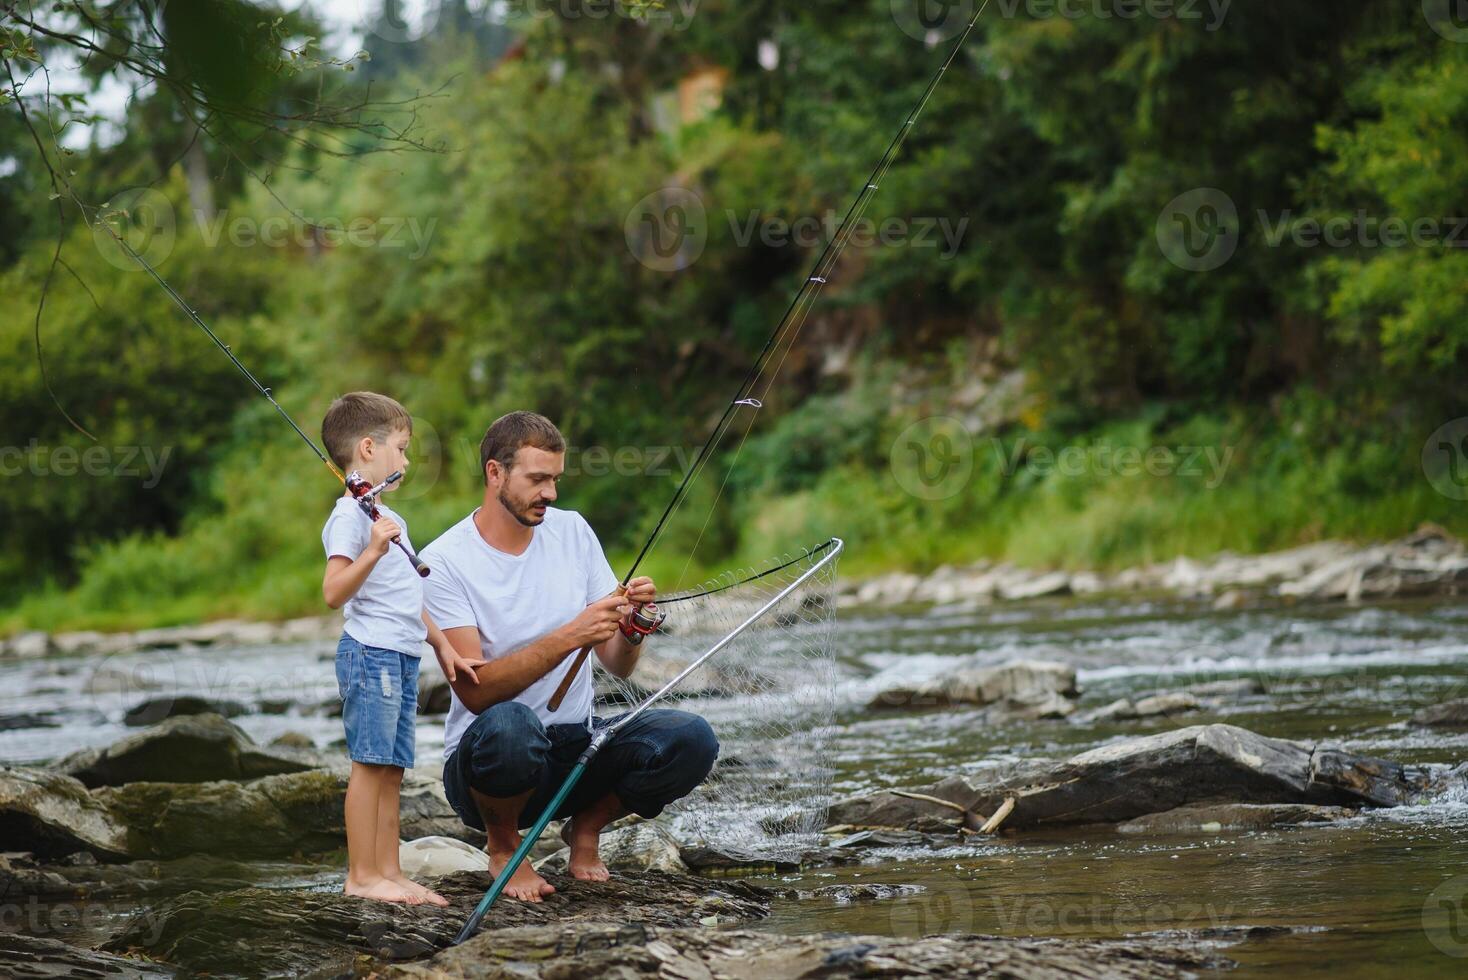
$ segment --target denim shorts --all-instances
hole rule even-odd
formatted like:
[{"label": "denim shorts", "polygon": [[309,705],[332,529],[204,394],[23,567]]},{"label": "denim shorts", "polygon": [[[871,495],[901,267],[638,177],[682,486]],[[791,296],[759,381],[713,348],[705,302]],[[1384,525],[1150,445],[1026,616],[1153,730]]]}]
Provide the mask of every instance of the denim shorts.
[{"label": "denim shorts", "polygon": [[363,645],[344,632],[339,643],[335,663],[349,756],[357,763],[413,768],[415,761],[415,731],[419,658],[390,650]]}]

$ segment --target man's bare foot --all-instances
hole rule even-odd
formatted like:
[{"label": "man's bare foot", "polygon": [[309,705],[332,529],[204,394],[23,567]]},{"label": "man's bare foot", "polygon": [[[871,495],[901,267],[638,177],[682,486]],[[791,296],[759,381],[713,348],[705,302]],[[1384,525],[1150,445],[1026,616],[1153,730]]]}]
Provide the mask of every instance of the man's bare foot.
[{"label": "man's bare foot", "polygon": [[344,887],[344,895],[379,901],[416,905],[423,905],[424,899],[414,892],[389,879],[381,878],[369,883],[357,882],[349,878]]},{"label": "man's bare foot", "polygon": [[576,820],[572,818],[563,823],[560,836],[569,847],[568,871],[578,880],[595,881],[609,881],[610,873],[599,854],[599,832],[587,834],[578,832],[576,828]]},{"label": "man's bare foot", "polygon": [[405,875],[400,874],[388,879],[419,896],[423,903],[443,907],[450,905],[447,899],[427,887],[412,880]]},{"label": "man's bare foot", "polygon": [[[540,903],[544,897],[554,893],[556,889],[535,872],[527,860],[523,860],[502,892],[513,898],[531,903]],[[512,856],[514,851],[507,851],[502,853],[490,852],[490,870],[497,878]]]}]

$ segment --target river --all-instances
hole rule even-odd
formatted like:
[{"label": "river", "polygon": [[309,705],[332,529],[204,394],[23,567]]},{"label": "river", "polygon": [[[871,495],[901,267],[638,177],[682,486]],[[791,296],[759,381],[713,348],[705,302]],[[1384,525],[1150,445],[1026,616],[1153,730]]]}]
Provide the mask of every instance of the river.
[{"label": "river", "polygon": [[[839,703],[829,747],[836,795],[926,784],[952,774],[991,778],[1037,758],[1060,758],[1124,737],[1219,720],[1270,736],[1334,741],[1351,751],[1409,763],[1455,763],[1468,759],[1468,734],[1411,727],[1406,720],[1417,708],[1468,695],[1468,610],[1453,602],[1398,602],[1372,606],[1262,607],[1228,613],[1180,600],[1087,599],[929,609],[842,611],[835,635]],[[1462,973],[1468,958],[1468,798],[1454,794],[1431,805],[1374,811],[1329,825],[1171,836],[1121,834],[1108,829],[985,838],[940,850],[897,848],[863,852],[861,864],[811,868],[758,880],[800,889],[853,882],[911,886],[882,901],[782,900],[761,928],[787,932],[839,931],[904,936],[946,932],[1059,937],[1119,937],[1190,930],[1241,966],[1222,975],[1438,976]],[[0,762],[32,765],[125,736],[122,712],[156,691],[195,691],[246,706],[235,722],[259,742],[293,730],[326,747],[340,737],[340,722],[315,709],[335,696],[329,643],[235,650],[157,651],[114,656],[0,663]],[[1090,724],[1071,720],[985,724],[977,709],[872,714],[862,706],[868,694],[893,677],[916,678],[975,655],[989,663],[1028,659],[1063,661],[1078,669],[1083,709],[1229,677],[1258,679],[1263,689],[1217,708],[1179,718]],[[37,923],[18,913],[0,926],[95,942],[129,911],[123,902],[71,923]],[[340,887],[336,863],[286,864],[237,869],[239,874],[282,886]],[[435,766],[443,740],[439,719],[419,721],[419,765]]]}]

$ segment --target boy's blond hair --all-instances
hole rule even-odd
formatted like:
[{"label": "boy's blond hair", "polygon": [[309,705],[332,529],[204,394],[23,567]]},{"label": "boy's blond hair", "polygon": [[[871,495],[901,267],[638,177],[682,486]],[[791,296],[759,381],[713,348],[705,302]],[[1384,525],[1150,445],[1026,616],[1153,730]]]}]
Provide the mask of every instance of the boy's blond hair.
[{"label": "boy's blond hair", "polygon": [[321,435],[328,454],[336,465],[344,471],[352,465],[354,449],[362,438],[369,436],[376,440],[384,440],[395,431],[404,430],[412,434],[412,419],[404,406],[390,397],[372,392],[361,391],[344,394],[332,402],[322,422]]}]

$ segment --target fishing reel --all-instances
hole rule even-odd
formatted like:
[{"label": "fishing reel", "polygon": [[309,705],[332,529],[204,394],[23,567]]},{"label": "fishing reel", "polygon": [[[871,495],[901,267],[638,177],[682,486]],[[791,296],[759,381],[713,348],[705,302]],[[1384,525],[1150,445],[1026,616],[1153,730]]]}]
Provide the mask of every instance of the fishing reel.
[{"label": "fishing reel", "polygon": [[[375,522],[381,518],[381,513],[377,506],[377,499],[385,489],[402,479],[403,475],[402,471],[396,471],[391,474],[380,484],[373,486],[357,471],[352,471],[343,479],[346,487],[370,521]],[[402,542],[401,537],[393,537],[392,542],[398,546],[410,561],[419,577],[427,577],[430,573],[430,568]]]},{"label": "fishing reel", "polygon": [[639,646],[645,637],[657,631],[666,620],[667,614],[661,611],[653,601],[645,604],[635,606],[629,615],[620,622],[619,629],[631,644]]}]

